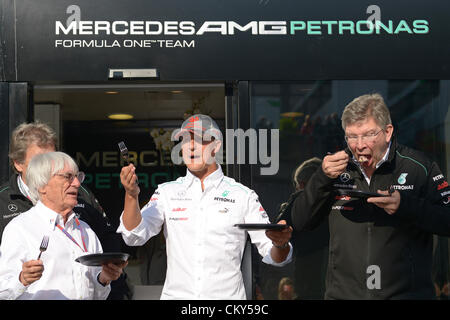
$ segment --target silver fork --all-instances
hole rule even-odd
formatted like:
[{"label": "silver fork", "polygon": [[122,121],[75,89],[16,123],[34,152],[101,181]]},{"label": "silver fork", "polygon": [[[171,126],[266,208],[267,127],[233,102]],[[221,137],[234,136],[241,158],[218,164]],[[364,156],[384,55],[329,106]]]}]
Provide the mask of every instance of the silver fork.
[{"label": "silver fork", "polygon": [[127,163],[128,164],[130,163],[129,159],[129,155],[128,150],[123,141],[122,141],[118,143],[118,144],[121,154],[123,158]]},{"label": "silver fork", "polygon": [[49,236],[47,235],[45,235],[42,240],[41,243],[39,250],[40,250],[40,253],[37,259],[38,261],[40,258],[42,253],[47,249],[49,241]]}]

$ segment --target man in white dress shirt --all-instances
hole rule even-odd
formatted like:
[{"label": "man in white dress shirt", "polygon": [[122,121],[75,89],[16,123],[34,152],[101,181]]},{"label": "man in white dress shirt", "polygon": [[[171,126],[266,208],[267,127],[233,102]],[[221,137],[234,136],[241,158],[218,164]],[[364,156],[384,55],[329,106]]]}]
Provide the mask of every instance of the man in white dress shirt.
[{"label": "man in white dress shirt", "polygon": [[[138,197],[140,192],[135,171],[135,167],[131,164],[123,168],[120,175],[125,191],[124,211],[121,217],[121,223],[118,229],[127,244],[134,246],[142,245],[152,237],[158,234],[163,226],[167,250],[167,274],[161,299],[245,299],[245,291],[240,267],[248,232],[233,225],[241,223],[269,223],[268,216],[261,205],[255,192],[232,179],[225,176],[214,158],[221,146],[220,131],[216,123],[207,115],[193,115],[184,122],[177,136],[183,135],[181,148],[183,159],[187,167],[187,175],[174,181],[159,185],[149,202],[140,211]],[[293,228],[289,227],[279,231],[249,231],[252,243],[256,246],[265,263],[282,266],[291,261],[292,247],[289,242]]]},{"label": "man in white dress shirt", "polygon": [[[101,267],[89,267],[74,261],[77,257],[90,253],[102,253],[102,248],[98,238],[86,222],[79,221],[72,209],[77,203],[78,190],[84,178],[84,174],[78,171],[78,167],[72,158],[63,152],[50,152],[37,155],[30,161],[26,175],[26,179],[31,199],[35,206],[14,219],[5,227],[0,248],[0,299],[106,299],[110,291],[110,281],[118,279],[126,263],[118,265],[110,263]],[[48,247],[37,260],[41,243],[44,236],[49,236]]]}]

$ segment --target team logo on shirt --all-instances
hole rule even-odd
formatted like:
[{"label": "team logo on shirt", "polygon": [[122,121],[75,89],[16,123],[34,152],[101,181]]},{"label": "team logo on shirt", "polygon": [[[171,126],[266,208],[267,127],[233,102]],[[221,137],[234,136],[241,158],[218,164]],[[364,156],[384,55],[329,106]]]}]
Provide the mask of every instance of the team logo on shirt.
[{"label": "team logo on shirt", "polygon": [[396,190],[414,190],[414,185],[393,185],[393,188]]},{"label": "team logo on shirt", "polygon": [[334,187],[339,188],[357,189],[357,186],[356,185],[348,184],[341,184],[335,183],[337,184],[333,184]]},{"label": "team logo on shirt", "polygon": [[261,213],[262,217],[266,219],[267,217],[268,219],[268,216],[265,210],[262,206],[260,206],[259,211]]},{"label": "team logo on shirt", "polygon": [[169,220],[176,221],[186,221],[190,218],[186,217],[170,217]]},{"label": "team logo on shirt", "polygon": [[224,208],[221,210],[219,210],[219,212],[224,214],[228,212],[230,210],[228,208]]},{"label": "team logo on shirt", "polygon": [[185,193],[184,196],[172,197],[171,196],[170,200],[175,201],[191,201],[192,199],[193,198],[189,198],[185,197]]},{"label": "team logo on shirt", "polygon": [[398,179],[398,183],[402,185],[406,183],[406,176],[409,174],[407,173],[401,173],[401,174]]},{"label": "team logo on shirt", "polygon": [[449,185],[447,181],[444,181],[444,182],[438,185],[437,190],[440,190],[445,188],[449,186]]},{"label": "team logo on shirt", "polygon": [[351,178],[350,174],[347,172],[345,172],[341,174],[340,177],[340,181],[344,183],[348,182]]},{"label": "team logo on shirt", "polygon": [[335,205],[337,206],[332,206],[332,210],[338,210],[353,211],[354,209],[354,207],[347,206]]},{"label": "team logo on shirt", "polygon": [[21,214],[19,213],[21,212],[15,212],[15,213],[4,215],[1,217],[4,219],[8,219],[13,218]]},{"label": "team logo on shirt", "polygon": [[230,191],[227,190],[222,193],[222,197],[226,197],[229,193]]},{"label": "team logo on shirt", "polygon": [[16,204],[9,204],[8,206],[8,210],[12,212],[16,212],[18,209],[18,208]]},{"label": "team logo on shirt", "polygon": [[351,200],[351,197],[346,195],[337,195],[336,197],[335,195],[335,200],[347,200],[347,201]]},{"label": "team logo on shirt", "polygon": [[214,197],[214,201],[226,202],[235,203],[235,199],[231,199],[223,197]]}]

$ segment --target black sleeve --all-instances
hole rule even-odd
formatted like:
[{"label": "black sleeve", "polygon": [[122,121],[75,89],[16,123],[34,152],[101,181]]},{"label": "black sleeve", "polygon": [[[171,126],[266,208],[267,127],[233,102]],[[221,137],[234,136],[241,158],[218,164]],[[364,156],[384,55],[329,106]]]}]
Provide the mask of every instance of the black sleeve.
[{"label": "black sleeve", "polygon": [[120,234],[117,234],[115,229],[110,222],[106,214],[94,195],[90,190],[83,186],[79,191],[78,204],[73,210],[80,215],[80,219],[86,222],[96,234],[100,241],[104,252],[121,252],[121,238]]},{"label": "black sleeve", "polygon": [[311,230],[317,227],[329,213],[333,202],[332,191],[331,187],[334,180],[326,176],[323,172],[320,166],[317,171],[312,175],[305,187],[304,191],[300,193],[293,203],[291,213],[292,224],[295,231]]},{"label": "black sleeve", "polygon": [[281,220],[285,220],[287,224],[292,226],[291,211],[293,204],[295,200],[302,191],[299,191],[292,193],[287,201],[281,205],[278,215],[275,220],[275,223],[277,223]]},{"label": "black sleeve", "polygon": [[[86,222],[96,234],[100,241],[102,246],[103,252],[122,252],[122,239],[121,235],[117,233],[114,227],[110,222],[105,212],[92,192],[83,185],[79,190],[78,205],[73,210],[80,215],[80,219]],[[108,297],[108,300],[122,300],[126,296],[130,300],[130,291],[126,280],[127,276],[125,270],[118,279],[111,282],[111,291]]]},{"label": "black sleeve", "polygon": [[407,194],[408,193],[400,190],[401,198],[400,206],[395,214],[399,215],[397,216],[410,220],[420,228],[431,233],[443,236],[450,236],[450,187],[446,179],[435,162],[433,162],[426,178],[425,185],[423,189],[424,194],[418,198]]}]

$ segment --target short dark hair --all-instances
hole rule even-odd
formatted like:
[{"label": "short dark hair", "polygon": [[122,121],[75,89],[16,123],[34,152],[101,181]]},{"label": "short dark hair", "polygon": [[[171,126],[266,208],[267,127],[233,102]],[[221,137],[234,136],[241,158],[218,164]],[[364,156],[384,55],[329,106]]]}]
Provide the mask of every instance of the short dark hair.
[{"label": "short dark hair", "polygon": [[306,183],[317,169],[321,166],[322,162],[322,160],[316,157],[313,157],[313,158],[306,160],[296,168],[293,178],[293,181],[295,189],[298,189],[301,183]]}]

